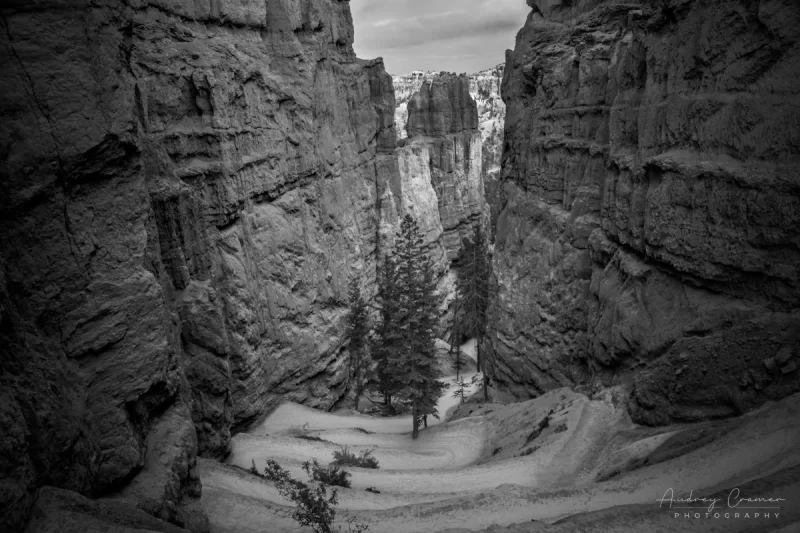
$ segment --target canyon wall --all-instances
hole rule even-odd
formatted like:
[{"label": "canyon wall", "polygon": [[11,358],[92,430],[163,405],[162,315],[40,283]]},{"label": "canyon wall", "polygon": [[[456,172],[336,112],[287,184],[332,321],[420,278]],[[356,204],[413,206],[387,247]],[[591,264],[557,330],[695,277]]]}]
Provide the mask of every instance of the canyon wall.
[{"label": "canyon wall", "polygon": [[450,261],[456,260],[460,250],[462,239],[471,235],[476,224],[484,224],[488,212],[483,193],[482,164],[482,143],[476,102],[470,94],[470,85],[468,77],[445,74],[436,77],[421,86],[408,103],[407,139],[398,150],[398,158],[401,163],[401,175],[417,176],[414,167],[427,167],[438,208],[443,231],[442,236],[443,246]]},{"label": "canyon wall", "polygon": [[[484,177],[499,172],[502,152],[504,123],[505,119],[505,105],[500,95],[500,89],[505,65],[501,64],[493,68],[466,75],[469,81],[469,92],[477,106],[478,122],[482,140],[482,154]],[[425,71],[415,71],[409,74],[392,77],[396,98],[395,123],[398,139],[407,139],[406,125],[408,118],[408,104],[411,99],[421,88],[424,83],[429,83],[435,78],[441,76],[456,76],[452,73]]]},{"label": "canyon wall", "polygon": [[496,220],[500,203],[500,194],[499,181],[503,148],[506,108],[501,96],[501,86],[505,65],[501,64],[493,68],[469,76],[470,80],[470,92],[478,105],[479,127],[481,132],[484,187],[484,195],[487,200],[491,213],[490,221]]},{"label": "canyon wall", "polygon": [[493,265],[496,291],[489,309],[487,372],[496,386],[524,399],[563,385],[593,388],[619,384],[630,392],[629,407],[634,420],[650,425],[733,415],[800,389],[800,142],[800,6],[791,0],[737,1],[723,2],[674,0],[659,2],[529,0],[532,11],[507,58],[502,90],[507,114],[499,198],[493,198],[496,228]]},{"label": "canyon wall", "polygon": [[442,317],[439,335],[443,338],[448,338],[452,317],[450,306],[454,292],[455,276],[452,267],[460,252],[462,240],[472,234],[477,224],[487,224],[489,212],[483,191],[481,134],[478,128],[478,112],[476,103],[470,95],[470,83],[467,77],[447,74],[432,77],[407,99],[408,118],[405,127],[409,136],[399,141],[396,154],[398,170],[396,185],[386,190],[381,198],[382,233],[381,246],[390,246],[402,215],[409,212],[417,220],[424,237],[424,241],[438,278],[438,291],[442,298]]},{"label": "canyon wall", "polygon": [[346,393],[348,375],[343,336],[348,276],[360,275],[367,295],[373,294],[380,229],[380,197],[398,177],[392,84],[380,61],[358,61],[352,50],[353,29],[348,3],[338,0],[302,0],[197,2],[193,0],[74,0],[62,2],[4,2],[0,38],[0,113],[4,116],[0,136],[0,421],[0,530],[15,531],[30,512],[35,488],[48,484],[73,493],[51,489],[36,501],[38,518],[60,513],[58,501],[114,494],[98,503],[65,503],[72,513],[86,512],[112,519],[112,506],[136,506],[152,515],[201,532],[206,526],[196,503],[201,487],[193,469],[196,453],[220,458],[228,452],[231,433],[257,420],[284,399],[329,409]]},{"label": "canyon wall", "polygon": [[[500,96],[500,88],[505,65],[501,64],[493,68],[465,75],[469,81],[469,93],[477,106],[478,128],[481,134],[481,150],[483,185],[482,195],[488,200],[487,204],[492,211],[489,221],[496,220],[496,209],[500,205],[498,181],[502,151],[505,116],[505,105]],[[415,71],[410,74],[392,77],[396,97],[395,126],[400,141],[408,137],[406,126],[409,118],[408,107],[411,98],[422,88],[423,84],[430,84],[435,78],[459,77],[455,74],[446,72]]]}]

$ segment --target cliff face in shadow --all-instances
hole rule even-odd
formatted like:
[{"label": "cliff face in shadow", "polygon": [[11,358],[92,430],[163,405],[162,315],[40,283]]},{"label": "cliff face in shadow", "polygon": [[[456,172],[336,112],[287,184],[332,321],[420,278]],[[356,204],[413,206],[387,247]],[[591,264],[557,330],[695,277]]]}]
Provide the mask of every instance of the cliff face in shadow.
[{"label": "cliff face in shadow", "polygon": [[494,264],[497,291],[489,311],[488,371],[494,383],[523,399],[563,385],[593,387],[621,382],[630,388],[630,411],[636,421],[654,424],[732,415],[800,389],[797,364],[800,353],[800,117],[800,31],[800,9],[795,2],[777,0],[757,2],[670,2],[528,1],[533,10],[507,58],[502,94],[508,109],[499,198],[492,198],[496,226]]},{"label": "cliff face in shadow", "polygon": [[[360,274],[366,295],[373,294],[379,232],[379,197],[396,171],[393,90],[381,62],[356,60],[352,49],[353,27],[347,2],[326,0],[235,1],[218,2],[109,0],[100,2],[6,3],[2,7],[0,109],[4,118],[0,134],[0,341],[2,349],[0,467],[3,529],[16,530],[30,510],[33,489],[46,484],[97,497],[116,490],[115,501],[198,531],[205,528],[202,511],[193,506],[201,486],[193,471],[196,453],[219,457],[227,453],[231,432],[261,417],[284,398],[328,409],[344,395],[348,377],[343,337],[348,275]],[[53,491],[37,505],[52,502]]]}]

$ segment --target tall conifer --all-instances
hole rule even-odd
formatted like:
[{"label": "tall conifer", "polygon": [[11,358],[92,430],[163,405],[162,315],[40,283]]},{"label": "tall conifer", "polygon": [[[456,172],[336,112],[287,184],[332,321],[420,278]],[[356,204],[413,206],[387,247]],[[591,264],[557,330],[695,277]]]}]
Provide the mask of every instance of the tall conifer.
[{"label": "tall conifer", "polygon": [[347,336],[349,343],[350,364],[352,379],[356,382],[355,391],[356,395],[355,406],[358,407],[358,399],[363,392],[364,382],[369,366],[369,360],[367,352],[367,347],[370,329],[369,322],[369,315],[367,305],[362,296],[358,278],[354,277],[350,280],[349,289],[349,311],[347,317]]},{"label": "tall conifer", "polygon": [[400,342],[397,315],[398,308],[397,293],[396,265],[393,256],[387,256],[379,269],[378,282],[378,302],[380,310],[379,319],[371,347],[372,357],[375,363],[372,379],[374,389],[382,395],[386,406],[391,408],[392,398],[399,388],[395,377],[397,370],[397,353],[400,348]]},{"label": "tall conifer", "polygon": [[[477,368],[479,372],[483,369],[484,363],[481,351],[482,342],[485,334],[486,318],[489,296],[489,279],[491,272],[491,267],[489,263],[488,246],[482,227],[480,225],[475,228],[472,238],[463,242],[458,272],[457,289],[461,296],[461,303],[462,315],[459,323],[462,335],[476,337],[476,356]],[[487,393],[484,385],[484,395],[486,400]]]},{"label": "tall conifer", "polygon": [[437,380],[440,376],[436,360],[435,335],[438,324],[438,300],[432,264],[424,252],[422,238],[415,220],[409,214],[403,218],[397,237],[394,255],[396,263],[396,323],[400,344],[398,352],[396,380],[400,386],[399,392],[411,402],[413,427],[412,438],[418,437],[420,419],[427,415],[437,416],[436,405],[445,384]]}]

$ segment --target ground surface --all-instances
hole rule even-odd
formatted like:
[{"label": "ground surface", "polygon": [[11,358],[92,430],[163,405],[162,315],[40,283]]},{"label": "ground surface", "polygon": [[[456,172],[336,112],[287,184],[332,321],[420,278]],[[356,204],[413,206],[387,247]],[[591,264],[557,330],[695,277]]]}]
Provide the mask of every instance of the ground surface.
[{"label": "ground surface", "polygon": [[[599,517],[592,531],[613,531],[616,525],[602,510],[624,505],[638,505],[634,514],[663,521],[668,510],[655,502],[670,488],[683,496],[735,487],[800,465],[800,426],[800,396],[796,395],[743,417],[735,423],[687,426],[656,430],[634,426],[612,392],[593,400],[564,388],[522,404],[485,406],[479,414],[440,424],[432,420],[416,441],[410,438],[411,417],[377,418],[354,414],[330,414],[287,402],[258,427],[235,438],[229,466],[203,460],[199,467],[204,486],[203,501],[214,531],[244,533],[269,531],[301,531],[285,513],[287,504],[270,484],[230,465],[262,467],[271,457],[305,480],[299,465],[310,457],[328,463],[334,450],[346,445],[355,451],[372,448],[381,468],[377,470],[351,468],[352,488],[339,490],[340,508],[368,523],[372,532],[433,532],[453,528],[480,529],[535,520],[551,524],[566,517]],[[686,524],[667,522],[656,528],[653,521],[653,531],[681,530]],[[448,391],[439,408],[444,413],[457,402]],[[325,441],[297,439],[298,434],[316,435]],[[782,480],[788,491],[796,491],[797,483]],[[371,486],[381,493],[364,491]]]}]

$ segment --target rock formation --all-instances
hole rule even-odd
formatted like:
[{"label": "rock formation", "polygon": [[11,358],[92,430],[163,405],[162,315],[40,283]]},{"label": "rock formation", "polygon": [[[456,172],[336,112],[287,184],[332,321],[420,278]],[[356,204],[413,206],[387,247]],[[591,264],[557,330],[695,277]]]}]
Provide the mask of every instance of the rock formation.
[{"label": "rock formation", "polygon": [[651,424],[727,416],[800,390],[800,232],[800,86],[800,6],[787,0],[717,2],[673,0],[658,3],[640,2],[528,0],[533,10],[507,59],[502,91],[507,111],[500,198],[497,207],[494,265],[497,291],[490,308],[488,371],[494,383],[523,398],[563,385],[595,386],[622,383],[630,389],[629,410],[636,421]]},{"label": "rock formation", "polygon": [[479,127],[481,131],[483,150],[484,175],[500,170],[501,161],[506,108],[501,96],[501,86],[504,70],[504,63],[493,68],[469,75],[470,85],[470,93],[478,106]]},{"label": "rock formation", "polygon": [[[414,71],[409,74],[392,76],[392,81],[394,89],[396,102],[395,117],[395,128],[398,140],[402,140],[408,137],[405,127],[408,120],[408,103],[413,95],[417,93],[425,82],[429,82],[441,73],[430,71]],[[445,71],[440,74],[448,74]]]},{"label": "rock formation", "polygon": [[[479,129],[481,133],[482,147],[483,174],[485,193],[487,197],[497,193],[494,184],[499,173],[503,142],[503,133],[505,118],[505,105],[500,96],[500,86],[505,65],[501,64],[493,68],[467,75],[469,82],[469,92],[477,106]],[[398,139],[407,139],[406,124],[408,117],[408,104],[414,94],[418,92],[424,83],[430,83],[436,76],[453,74],[427,71],[415,71],[410,74],[392,77],[396,98],[395,123]],[[499,202],[491,202],[490,205],[498,205]]]},{"label": "rock formation", "polygon": [[470,76],[470,92],[478,105],[479,123],[482,140],[483,175],[484,183],[484,193],[491,210],[490,220],[496,220],[498,214],[496,211],[500,204],[499,178],[503,145],[506,108],[501,96],[500,89],[504,71],[504,63],[492,68]]},{"label": "rock formation", "polygon": [[483,191],[482,168],[482,143],[478,124],[477,105],[470,95],[468,77],[443,74],[423,84],[418,92],[414,94],[408,104],[407,141],[398,151],[398,157],[401,163],[401,176],[407,175],[409,180],[415,175],[414,166],[426,167],[434,190],[443,231],[443,245],[448,257],[452,262],[458,256],[462,238],[471,235],[474,225],[483,223],[487,212]]},{"label": "rock formation", "polygon": [[391,247],[400,218],[406,213],[411,213],[417,220],[423,233],[426,245],[439,279],[439,292],[443,297],[442,308],[444,312],[440,335],[446,337],[452,318],[448,311],[454,288],[455,277],[451,270],[452,263],[458,256],[463,238],[471,235],[476,224],[487,224],[488,210],[483,191],[481,136],[478,126],[477,107],[469,92],[469,80],[462,76],[445,74],[431,78],[408,99],[408,138],[399,141],[395,159],[396,172],[388,171],[386,175],[395,176],[381,195],[381,247]]},{"label": "rock formation", "polygon": [[[347,374],[343,337],[348,275],[361,274],[366,295],[373,293],[380,219],[380,197],[397,171],[392,84],[380,61],[358,61],[352,50],[353,31],[348,2],[334,0],[220,1],[111,1],[3,5],[0,41],[0,111],[4,117],[0,133],[0,347],[1,352],[0,529],[12,532],[23,525],[37,487],[49,485],[87,496],[117,495],[100,506],[133,505],[161,519],[202,532],[204,517],[194,504],[201,488],[193,470],[196,453],[217,457],[226,455],[231,432],[258,419],[284,398],[328,409],[345,393]],[[60,491],[50,490],[37,501],[38,528],[47,529],[48,509],[58,516]]]}]

